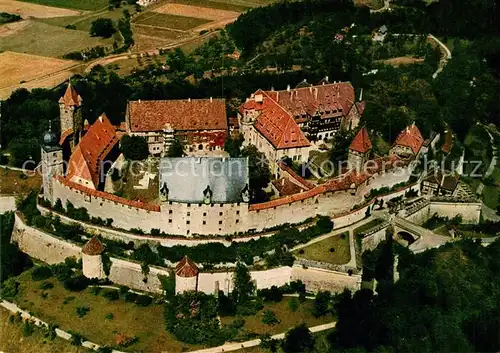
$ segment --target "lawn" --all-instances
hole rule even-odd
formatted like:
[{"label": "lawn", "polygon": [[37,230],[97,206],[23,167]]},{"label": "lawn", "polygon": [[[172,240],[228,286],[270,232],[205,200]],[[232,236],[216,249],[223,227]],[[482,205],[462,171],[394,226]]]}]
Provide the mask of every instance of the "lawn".
[{"label": "lawn", "polygon": [[24,193],[28,193],[32,190],[36,190],[40,189],[42,183],[42,179],[40,174],[36,173],[32,176],[27,176],[22,172],[4,168],[0,168],[0,194],[8,195]]},{"label": "lawn", "polygon": [[107,0],[21,0],[21,1],[33,3],[43,5],[57,7],[75,9],[90,11],[93,11],[107,8],[109,1]]},{"label": "lawn", "polygon": [[[132,200],[138,200],[149,203],[154,203],[159,201],[158,165],[158,163],[145,163],[141,165],[135,164],[133,169],[131,168],[126,168],[126,174],[123,178],[113,183],[114,190],[122,197]],[[154,175],[154,179],[149,179],[149,185],[147,189],[138,189],[134,187],[141,185],[138,182],[145,180],[144,176],[148,169],[150,174]],[[147,58],[140,58],[144,61],[155,62],[153,57],[149,57]]]},{"label": "lawn", "polygon": [[[126,302],[122,299],[115,301],[109,301],[101,296],[92,294],[89,289],[79,292],[71,292],[63,288],[61,284],[54,278],[47,280],[54,284],[54,288],[43,291],[38,288],[43,281],[37,282],[31,280],[31,270],[23,273],[16,279],[20,283],[19,292],[15,298],[16,303],[22,308],[43,320],[50,323],[56,323],[64,330],[70,330],[80,333],[86,338],[98,344],[114,345],[118,332],[130,337],[137,336],[139,341],[124,350],[144,353],[179,352],[187,349],[192,350],[199,347],[184,344],[175,340],[165,329],[163,318],[163,304],[152,304],[147,307],[142,307]],[[88,306],[90,310],[83,318],[79,318],[76,313],[76,307]],[[104,317],[110,313],[114,316],[111,320]],[[47,293],[47,298],[43,298],[41,293]]]},{"label": "lawn", "polygon": [[0,37],[0,47],[4,50],[31,54],[50,57],[61,57],[67,53],[101,45],[105,45],[109,44],[111,40],[103,40],[99,38],[90,37],[88,32],[85,31],[71,30],[51,25],[37,21],[30,21],[29,25],[18,32],[12,35],[4,37]]},{"label": "lawn", "polygon": [[210,22],[212,21],[202,19],[173,15],[151,12],[146,12],[134,18],[133,22],[137,24],[169,28],[180,30],[188,30]]},{"label": "lawn", "polygon": [[294,251],[294,255],[300,258],[339,265],[348,263],[351,258],[348,232],[339,234]]},{"label": "lawn", "polygon": [[56,338],[52,341],[44,337],[44,332],[40,329],[35,327],[33,334],[27,337],[23,336],[23,323],[9,323],[9,316],[13,314],[3,308],[0,308],[0,351],[5,352],[28,353],[86,353],[90,351],[82,347],[77,347],[73,346],[67,341],[60,338]]},{"label": "lawn", "polygon": [[384,220],[377,218],[376,218],[371,221],[361,226],[354,229],[354,236],[356,236],[360,234],[363,234],[373,228],[383,223],[385,221]]},{"label": "lawn", "polygon": [[[318,318],[314,318],[311,313],[313,305],[313,300],[307,300],[299,305],[297,311],[293,312],[289,307],[289,302],[293,299],[289,297],[284,297],[282,301],[277,303],[266,303],[264,308],[274,312],[280,321],[277,325],[271,326],[262,323],[263,313],[264,309],[260,311],[254,316],[246,316],[242,317],[245,321],[243,328],[248,331],[260,334],[268,333],[271,334],[275,334],[284,332],[293,327],[304,322],[310,327],[332,322],[334,318],[331,314]],[[226,324],[231,323],[236,318],[232,317],[221,317],[221,323]]]}]

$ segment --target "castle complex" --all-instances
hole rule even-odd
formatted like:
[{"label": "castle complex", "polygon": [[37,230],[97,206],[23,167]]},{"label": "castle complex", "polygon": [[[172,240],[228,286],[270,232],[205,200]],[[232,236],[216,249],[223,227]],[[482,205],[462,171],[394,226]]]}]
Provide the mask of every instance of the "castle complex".
[{"label": "castle complex", "polygon": [[[335,230],[367,218],[376,203],[404,196],[407,188],[413,192],[420,193],[420,178],[410,179],[416,160],[437,142],[435,136],[426,141],[415,124],[410,125],[399,134],[387,156],[373,156],[369,130],[359,126],[365,105],[363,101],[355,102],[354,89],[350,83],[329,83],[324,79],[320,85],[313,86],[303,82],[296,88],[279,91],[257,91],[239,108],[237,124],[233,121],[231,135],[237,128],[244,137],[244,145],[253,144],[264,155],[274,178],[269,185],[277,194],[267,202],[251,203],[250,161],[246,158],[228,158],[222,147],[230,132],[224,99],[212,99],[161,101],[130,101],[127,107],[125,130],[127,134],[142,136],[146,139],[151,156],[159,161],[157,202],[145,202],[127,199],[104,191],[104,182],[119,153],[119,134],[104,113],[92,124],[82,123],[80,112],[83,101],[71,84],[60,101],[62,138],[58,140],[51,129],[44,135],[42,149],[43,197],[53,205],[59,199],[64,206],[69,200],[75,207],[84,207],[91,217],[112,218],[114,228],[122,230],[141,230],[148,234],[153,229],[173,236],[191,238],[203,235],[222,238],[244,233],[253,234],[288,223],[300,223],[320,215],[331,217]],[[306,179],[285,163],[285,157],[293,162],[307,162],[312,151],[320,151],[332,136],[351,130],[358,130],[348,149],[347,167],[338,177]],[[231,291],[231,272],[209,274],[200,272],[196,264],[185,257],[176,267],[177,291],[200,290],[209,293],[220,290]],[[101,254],[104,246],[94,237],[80,250],[85,274],[91,277],[104,278]],[[284,284],[293,279],[308,281],[310,273],[294,268],[283,268],[279,274],[258,272],[252,273],[258,287],[264,288],[277,281]],[[429,176],[425,181],[425,194],[453,196],[456,184],[443,177],[439,180]],[[174,138],[184,141],[187,156],[176,158],[164,157]],[[478,217],[475,203],[472,211],[463,218],[467,222],[475,222]],[[71,153],[65,170],[63,149],[69,144]],[[448,215],[452,216],[464,208],[450,206]],[[357,279],[345,279],[346,286],[357,286]],[[383,188],[394,191],[381,195],[373,192]]]}]

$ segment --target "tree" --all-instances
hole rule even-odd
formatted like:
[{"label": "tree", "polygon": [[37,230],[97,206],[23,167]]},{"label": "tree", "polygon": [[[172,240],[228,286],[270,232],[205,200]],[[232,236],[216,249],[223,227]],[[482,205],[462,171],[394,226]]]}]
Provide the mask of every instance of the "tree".
[{"label": "tree", "polygon": [[240,305],[248,301],[250,297],[253,293],[255,289],[255,284],[251,281],[251,277],[248,268],[242,263],[238,261],[234,274],[234,288],[232,294],[233,299],[236,304]]},{"label": "tree", "polygon": [[121,148],[126,159],[129,160],[143,160],[147,158],[149,154],[149,150],[147,142],[145,138],[140,136],[133,136],[125,135],[121,140]]},{"label": "tree", "polygon": [[262,193],[263,189],[268,185],[270,181],[271,175],[269,168],[269,163],[264,154],[258,150],[256,146],[252,145],[249,145],[242,150],[241,155],[243,157],[249,157],[249,176],[250,190],[252,195],[252,199],[256,201],[263,198]]},{"label": "tree", "polygon": [[174,139],[167,152],[167,156],[170,157],[183,157],[184,155],[184,146],[182,142],[177,138],[174,138]]},{"label": "tree", "polygon": [[240,157],[241,153],[241,147],[243,143],[244,139],[243,135],[239,134],[235,138],[231,138],[231,137],[227,138],[224,145],[224,149],[230,156],[231,157]]},{"label": "tree", "polygon": [[282,348],[285,353],[304,353],[312,351],[314,344],[314,339],[310,331],[304,322],[286,333],[285,338],[282,344]]},{"label": "tree", "polygon": [[116,29],[112,20],[108,18],[99,18],[97,19],[91,23],[90,34],[92,36],[97,36],[105,38],[108,38],[112,36],[116,31]]}]

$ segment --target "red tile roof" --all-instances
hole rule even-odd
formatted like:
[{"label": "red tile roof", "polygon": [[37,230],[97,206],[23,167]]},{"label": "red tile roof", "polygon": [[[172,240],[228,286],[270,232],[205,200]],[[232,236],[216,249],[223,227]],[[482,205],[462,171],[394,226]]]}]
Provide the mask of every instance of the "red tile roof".
[{"label": "red tile roof", "polygon": [[118,141],[115,130],[113,126],[104,113],[90,127],[72,154],[69,161],[67,176],[68,179],[75,177],[87,180],[93,183],[95,189],[99,184],[99,177],[101,164],[108,154]]},{"label": "red tile roof", "polygon": [[414,123],[402,131],[400,133],[393,144],[394,146],[398,145],[407,147],[411,148],[414,154],[417,154],[423,144],[424,140],[418,128]]},{"label": "red tile roof", "polygon": [[174,130],[227,130],[226,106],[224,99],[194,99],[192,100],[173,100],[129,101],[127,109],[127,119],[128,127],[132,132],[149,131],[161,131],[167,123],[171,125]]},{"label": "red tile roof", "polygon": [[349,149],[352,150],[362,153],[365,153],[372,149],[372,144],[369,138],[368,133],[365,127],[362,127],[356,135],[352,142],[351,143]]},{"label": "red tile roof", "polygon": [[104,250],[104,246],[95,235],[93,238],[92,238],[83,246],[82,251],[84,254],[92,256],[96,255],[100,255]]},{"label": "red tile roof", "polygon": [[77,107],[81,105],[82,103],[82,99],[80,95],[78,95],[78,94],[71,84],[72,83],[69,83],[64,95],[59,99],[59,103],[64,103],[64,104],[67,108],[75,106]]},{"label": "red tile roof", "polygon": [[280,168],[281,169],[287,173],[307,190],[311,189],[315,187],[315,185],[303,178],[299,175],[291,168],[283,162],[280,161],[278,164]]},{"label": "red tile roof", "polygon": [[355,100],[355,92],[350,82],[340,82],[338,83],[328,84],[277,91],[267,91],[266,93],[292,115],[295,116],[306,114],[315,115],[319,112],[330,112],[337,111],[341,115],[347,115]]},{"label": "red tile roof", "polygon": [[365,182],[375,174],[390,170],[396,167],[401,167],[407,164],[394,155],[373,160],[369,163],[367,163],[367,170],[359,174],[352,170],[344,174],[321,185],[317,186],[310,190],[300,193],[283,197],[263,203],[254,204],[249,206],[249,211],[258,211],[272,208],[308,199],[327,192],[334,192],[346,190],[357,187]]},{"label": "red tile roof", "polygon": [[177,276],[184,277],[194,277],[198,274],[199,270],[197,266],[186,256],[176,265],[175,271]]},{"label": "red tile roof", "polygon": [[273,186],[278,190],[280,196],[286,196],[296,194],[301,192],[305,190],[304,188],[294,183],[287,178],[283,178],[285,177],[272,181]]},{"label": "red tile roof", "polygon": [[142,209],[149,211],[160,212],[160,206],[155,204],[145,203],[144,202],[131,200],[116,196],[116,195],[93,189],[89,188],[77,183],[71,181],[61,176],[55,176],[56,180],[65,186],[79,191],[96,198],[100,198],[104,199],[121,204],[132,207]]},{"label": "red tile roof", "polygon": [[277,149],[283,149],[305,147],[311,146],[309,142],[291,115],[272,99],[263,92],[263,102],[259,103],[261,112],[256,121],[254,127]]}]

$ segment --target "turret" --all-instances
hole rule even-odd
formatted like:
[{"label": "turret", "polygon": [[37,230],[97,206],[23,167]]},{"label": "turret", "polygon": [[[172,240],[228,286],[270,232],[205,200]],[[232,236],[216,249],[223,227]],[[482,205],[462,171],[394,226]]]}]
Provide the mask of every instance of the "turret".
[{"label": "turret", "polygon": [[59,175],[63,175],[63,153],[62,149],[59,145],[57,137],[51,128],[51,124],[49,121],[49,127],[48,131],[44,133],[41,145],[41,165],[43,185],[43,192],[44,198],[52,203],[54,202],[53,197],[53,177]]},{"label": "turret", "polygon": [[82,265],[83,275],[88,278],[95,278],[102,279],[106,277],[103,264],[102,258],[102,254],[105,249],[104,245],[102,244],[96,236],[95,236],[85,244],[82,249]]},{"label": "turret", "polygon": [[71,84],[70,82],[64,94],[59,100],[60,114],[60,129],[62,136],[68,136],[73,135],[70,144],[72,149],[74,148],[80,139],[83,127],[83,123],[81,111],[81,107],[83,106],[83,100]]},{"label": "turret", "polygon": [[186,255],[177,265],[175,271],[176,275],[175,280],[176,280],[175,287],[176,294],[181,293],[188,291],[197,291],[198,276],[199,270],[195,263],[193,263]]}]

